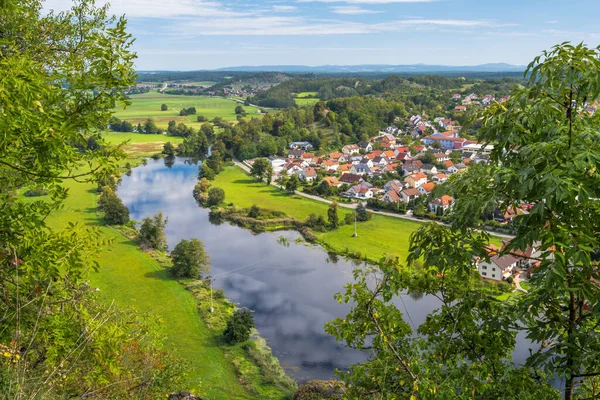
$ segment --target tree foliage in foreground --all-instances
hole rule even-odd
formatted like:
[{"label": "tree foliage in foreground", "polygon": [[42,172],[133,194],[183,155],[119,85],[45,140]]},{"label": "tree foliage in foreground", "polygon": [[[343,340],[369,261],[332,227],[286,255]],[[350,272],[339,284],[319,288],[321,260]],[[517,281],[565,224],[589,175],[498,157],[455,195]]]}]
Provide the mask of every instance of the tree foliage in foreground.
[{"label": "tree foliage in foreground", "polygon": [[[98,250],[109,245],[97,227],[65,221],[60,229],[52,229],[47,223],[48,217],[61,208],[69,194],[63,185],[66,181],[104,182],[117,172],[119,149],[104,142],[100,129],[108,125],[114,107],[129,104],[124,92],[135,82],[131,36],[126,33],[126,20],[108,17],[106,7],[98,8],[90,1],[77,1],[70,11],[48,14],[39,1],[8,0],[0,3],[0,155],[0,337],[0,398],[156,398],[176,388],[182,374],[181,365],[164,351],[158,321],[133,310],[121,310],[100,298],[88,283],[90,272],[98,269]],[[22,187],[38,187],[49,191],[43,201],[25,201],[18,194]],[[94,137],[95,146],[88,146],[90,137]]]},{"label": "tree foliage in foreground", "polygon": [[[536,58],[527,69],[531,76],[526,86],[515,90],[508,102],[491,106],[481,115],[482,123],[479,139],[494,146],[491,165],[475,167],[449,184],[457,197],[451,228],[429,223],[412,234],[408,267],[384,261],[372,277],[367,273],[356,272],[356,282],[347,286],[345,293],[338,295],[338,301],[356,304],[345,319],[338,319],[328,324],[327,330],[352,347],[372,347],[370,360],[341,375],[347,384],[349,398],[436,398],[492,399],[598,398],[600,369],[600,295],[597,251],[600,247],[600,173],[600,117],[591,115],[585,108],[598,100],[600,93],[600,50],[562,44]],[[480,288],[478,274],[473,267],[473,257],[487,258],[486,245],[490,237],[475,230],[490,204],[500,204],[503,211],[522,202],[534,205],[530,212],[516,217],[516,235],[502,252],[513,253],[534,246],[541,252],[533,261],[539,264],[530,281],[531,290],[509,302],[497,300]],[[404,292],[424,294],[437,298],[439,307],[428,315],[414,337],[410,322],[393,300]],[[531,341],[525,364],[515,366],[512,357],[519,332]],[[552,388],[547,379],[555,377],[563,383],[560,391]],[[423,259],[421,269],[415,266]]]}]

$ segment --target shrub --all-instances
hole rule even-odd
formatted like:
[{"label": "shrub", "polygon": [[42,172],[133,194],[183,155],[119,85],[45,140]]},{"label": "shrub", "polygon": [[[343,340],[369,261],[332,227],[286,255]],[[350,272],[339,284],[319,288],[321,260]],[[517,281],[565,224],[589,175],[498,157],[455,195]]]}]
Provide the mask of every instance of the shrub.
[{"label": "shrub", "polygon": [[113,190],[106,186],[102,191],[98,203],[98,209],[104,212],[104,220],[110,225],[125,225],[129,220],[129,210],[122,202],[120,198],[115,194]]},{"label": "shrub", "polygon": [[22,194],[26,197],[33,197],[44,196],[48,194],[49,193],[48,189],[40,188],[33,188],[35,189],[30,189],[23,193],[25,194]]},{"label": "shrub", "polygon": [[203,242],[198,239],[194,238],[188,241],[184,239],[179,242],[171,253],[171,257],[173,265],[170,271],[175,277],[184,278],[198,279],[200,275],[209,271],[209,258],[204,248]]},{"label": "shrub", "polygon": [[225,193],[223,189],[217,187],[213,187],[209,189],[208,194],[208,200],[207,202],[209,206],[217,205],[223,202],[225,198]]},{"label": "shrub", "polygon": [[253,316],[249,310],[241,309],[234,312],[232,316],[228,319],[226,328],[224,332],[225,339],[231,344],[241,343],[249,339],[251,330],[255,327]]},{"label": "shrub", "polygon": [[139,235],[140,246],[145,249],[154,249],[163,251],[167,249],[167,241],[164,229],[168,221],[165,217],[164,221],[162,212],[159,212],[151,218],[144,218],[141,225]]}]

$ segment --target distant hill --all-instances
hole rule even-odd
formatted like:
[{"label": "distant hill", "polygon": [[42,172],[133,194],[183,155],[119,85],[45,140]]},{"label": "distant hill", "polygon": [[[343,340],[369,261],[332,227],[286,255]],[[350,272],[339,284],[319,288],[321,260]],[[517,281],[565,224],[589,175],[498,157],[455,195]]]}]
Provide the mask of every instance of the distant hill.
[{"label": "distant hill", "polygon": [[419,64],[407,65],[352,65],[348,66],[336,65],[313,66],[291,65],[242,66],[221,68],[214,71],[242,72],[272,72],[295,73],[382,73],[409,73],[413,74],[428,73],[485,72],[521,72],[525,70],[525,66],[507,64],[505,63],[492,63],[472,66],[456,66],[434,65]]}]

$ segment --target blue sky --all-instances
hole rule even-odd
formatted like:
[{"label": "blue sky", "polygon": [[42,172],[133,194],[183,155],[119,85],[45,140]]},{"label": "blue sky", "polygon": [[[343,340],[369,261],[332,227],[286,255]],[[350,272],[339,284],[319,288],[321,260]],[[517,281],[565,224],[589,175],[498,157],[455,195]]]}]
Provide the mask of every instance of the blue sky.
[{"label": "blue sky", "polygon": [[[595,46],[600,45],[600,27],[596,21],[600,12],[600,0],[341,0],[112,0],[111,9],[114,14],[126,14],[129,20],[129,30],[136,38],[135,49],[138,53],[137,68],[144,70],[192,70],[244,65],[302,65],[415,64],[472,65],[497,62],[525,65],[543,50],[563,41],[582,42]],[[65,9],[71,3],[67,0],[47,0],[45,8],[50,9]]]}]

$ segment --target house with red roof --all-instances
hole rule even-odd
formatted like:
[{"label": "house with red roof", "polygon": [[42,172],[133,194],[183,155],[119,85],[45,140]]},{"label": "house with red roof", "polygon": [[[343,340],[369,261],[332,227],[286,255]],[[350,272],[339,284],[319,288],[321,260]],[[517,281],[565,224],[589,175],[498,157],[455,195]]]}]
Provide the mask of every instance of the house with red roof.
[{"label": "house with red roof", "polygon": [[438,214],[438,210],[442,210],[442,212],[445,212],[453,207],[455,202],[454,198],[448,195],[443,195],[443,196],[434,200],[429,203],[429,208],[431,212]]}]

